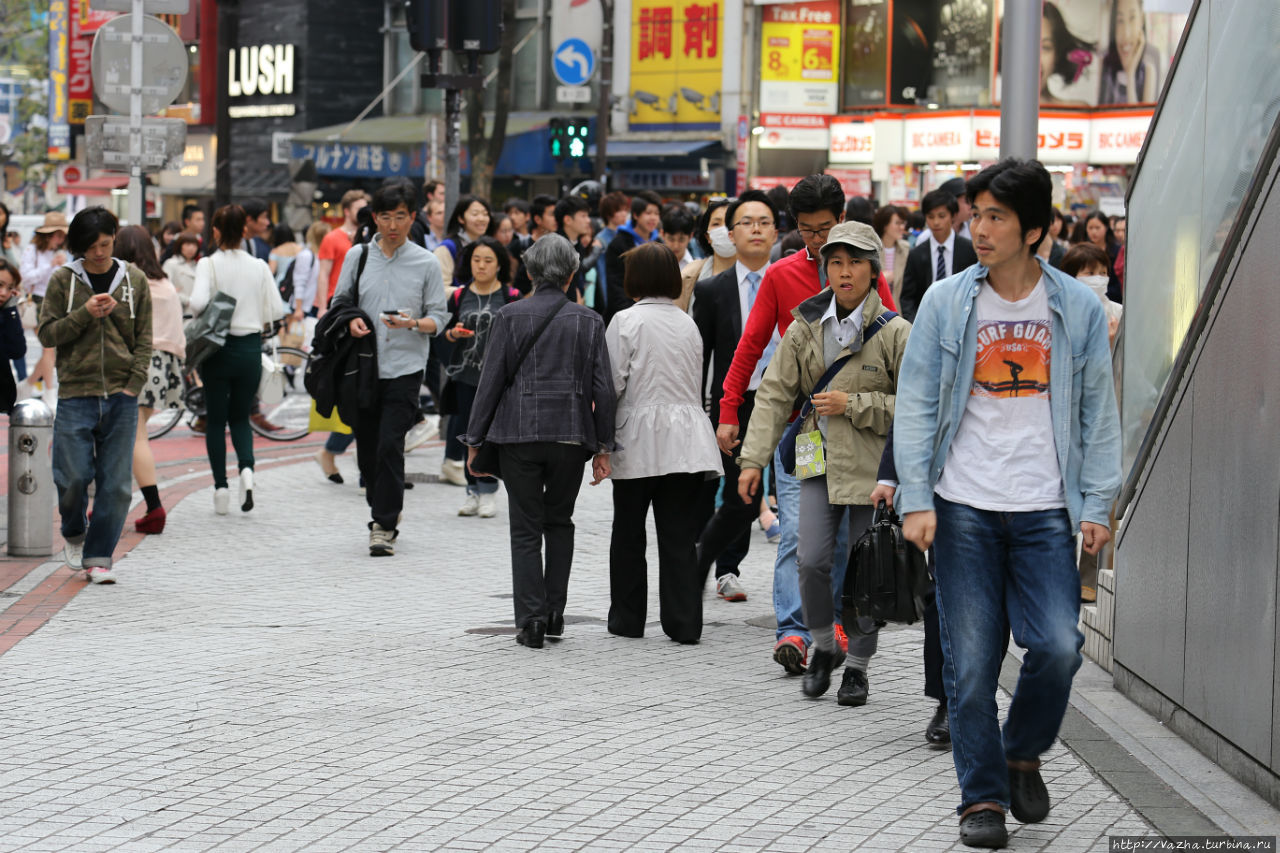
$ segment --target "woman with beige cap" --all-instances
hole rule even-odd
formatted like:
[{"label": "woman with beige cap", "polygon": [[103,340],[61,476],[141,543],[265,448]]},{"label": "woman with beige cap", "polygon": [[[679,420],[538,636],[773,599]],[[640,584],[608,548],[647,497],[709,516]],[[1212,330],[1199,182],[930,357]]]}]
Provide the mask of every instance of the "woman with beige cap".
[{"label": "woman with beige cap", "polygon": [[[64,248],[66,242],[68,223],[65,214],[56,211],[46,213],[42,225],[36,229],[32,240],[24,249],[20,263],[20,270],[24,287],[34,300],[38,311],[43,300],[50,278],[55,270],[68,262],[68,256]],[[33,387],[40,381],[46,386],[51,386],[54,375],[54,349],[45,349],[27,381]]]}]

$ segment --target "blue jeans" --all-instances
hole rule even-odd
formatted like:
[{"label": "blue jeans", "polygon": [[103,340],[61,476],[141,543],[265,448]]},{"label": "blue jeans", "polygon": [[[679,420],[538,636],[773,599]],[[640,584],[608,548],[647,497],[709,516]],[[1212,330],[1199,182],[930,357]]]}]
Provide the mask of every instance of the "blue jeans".
[{"label": "blue jeans", "polygon": [[[1074,535],[1066,509],[1026,512],[1001,512],[981,510],[935,497],[938,524],[935,542],[938,615],[944,660],[943,677],[950,713],[953,755],[961,790],[959,813],[975,803],[990,802],[1009,807],[1008,760],[1035,760],[1053,744],[1066,710],[1073,676],[1082,663],[1083,636],[1078,630],[1080,583],[1075,561]],[[1006,617],[1016,643],[1027,651],[1002,734],[998,722],[995,695],[1001,662]]]},{"label": "blue jeans", "polygon": [[[133,450],[137,426],[138,402],[136,397],[118,393],[106,398],[86,397],[58,400],[52,438],[52,471],[58,494],[62,537],[73,544],[83,543],[83,566],[112,566],[112,554],[121,534],[131,500]],[[86,522],[87,492],[90,481],[96,484],[92,521]]]},{"label": "blue jeans", "polygon": [[[803,618],[797,563],[799,525],[800,481],[785,471],[779,453],[775,450],[773,465],[777,485],[778,513],[781,537],[778,547],[774,573],[774,605],[777,624],[775,642],[788,635],[799,635],[808,646],[813,641]],[[837,533],[831,573],[834,612],[838,614],[842,611],[842,598],[849,548],[848,515],[841,520]]]},{"label": "blue jeans", "polygon": [[354,432],[345,434],[336,432],[331,432],[327,438],[324,447],[326,451],[334,455],[340,455],[346,451],[355,440]]}]

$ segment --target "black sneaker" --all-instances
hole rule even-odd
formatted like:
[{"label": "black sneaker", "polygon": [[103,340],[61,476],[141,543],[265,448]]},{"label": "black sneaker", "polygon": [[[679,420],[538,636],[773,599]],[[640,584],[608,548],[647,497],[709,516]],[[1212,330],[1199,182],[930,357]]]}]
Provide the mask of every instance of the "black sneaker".
[{"label": "black sneaker", "polygon": [[1050,811],[1050,801],[1046,786],[1038,769],[1022,770],[1010,766],[1009,771],[1010,799],[1010,810],[1015,819],[1023,823],[1037,823],[1043,821]]},{"label": "black sneaker", "polygon": [[867,702],[869,690],[869,683],[865,672],[860,670],[849,667],[844,670],[842,684],[837,693],[838,704],[842,706],[863,706]]},{"label": "black sneaker", "polygon": [[802,690],[805,695],[811,698],[821,697],[829,689],[831,672],[843,662],[844,656],[836,652],[828,652],[821,649],[815,649],[813,653],[802,683]]}]

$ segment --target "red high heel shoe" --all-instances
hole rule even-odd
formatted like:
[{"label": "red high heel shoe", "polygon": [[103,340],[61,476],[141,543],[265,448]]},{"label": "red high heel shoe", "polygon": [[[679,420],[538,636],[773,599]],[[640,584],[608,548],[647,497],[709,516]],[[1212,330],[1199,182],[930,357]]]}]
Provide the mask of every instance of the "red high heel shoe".
[{"label": "red high heel shoe", "polygon": [[154,510],[150,511],[135,521],[135,527],[138,532],[146,534],[161,534],[164,529],[166,521],[166,510],[162,507],[158,507]]}]

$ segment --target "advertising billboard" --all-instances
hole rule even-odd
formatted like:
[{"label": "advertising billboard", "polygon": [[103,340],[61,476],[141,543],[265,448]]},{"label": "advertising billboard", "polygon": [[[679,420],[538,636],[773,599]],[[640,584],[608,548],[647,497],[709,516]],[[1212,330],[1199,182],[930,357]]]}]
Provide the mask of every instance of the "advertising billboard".
[{"label": "advertising billboard", "polygon": [[[999,32],[1005,0],[846,0],[843,93],[843,108],[891,105],[936,105],[943,108],[992,106],[1001,100]],[[1151,104],[1157,99],[1188,16],[1192,0],[1046,0],[1042,5],[1040,56],[1041,103],[1047,106],[1082,107]]]},{"label": "advertising billboard", "polygon": [[719,130],[723,57],[723,0],[638,0],[632,5],[629,127],[634,130]]},{"label": "advertising billboard", "polygon": [[49,73],[47,156],[49,160],[69,160],[71,156],[71,137],[68,83],[69,60],[70,14],[68,0],[51,0],[48,13],[49,39],[48,43]]},{"label": "advertising billboard", "polygon": [[776,4],[763,7],[760,84],[760,110],[764,113],[810,114],[831,115],[838,111],[839,83],[840,4],[834,0],[819,0],[819,2]]}]

